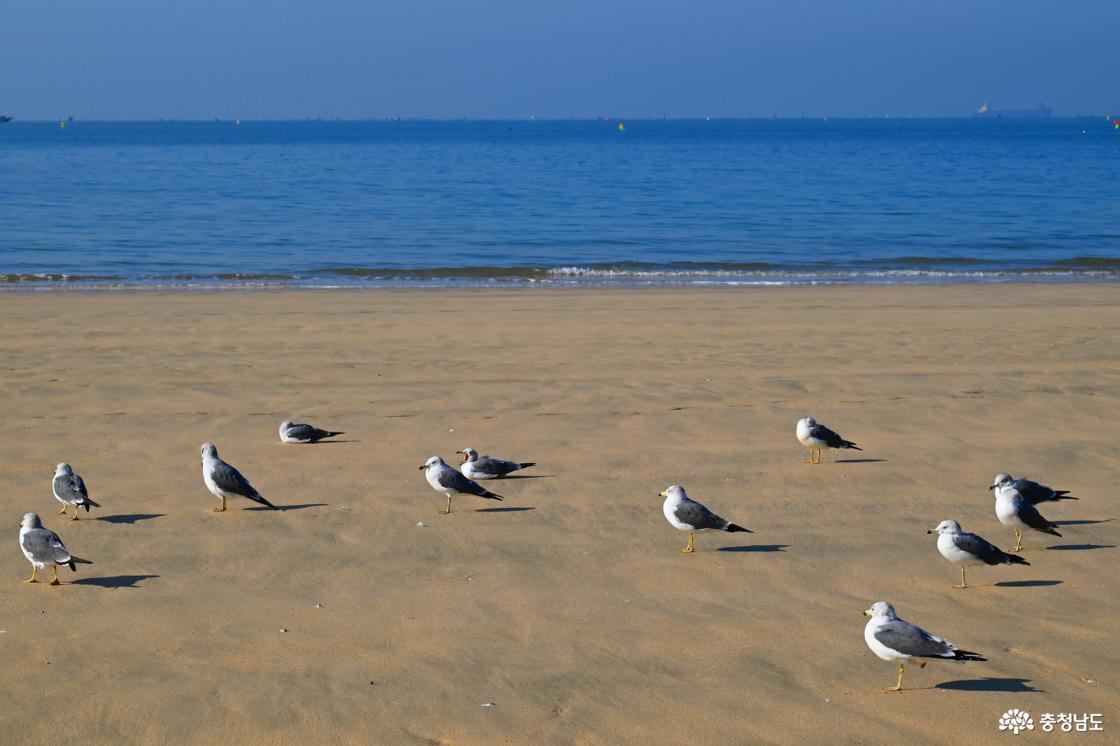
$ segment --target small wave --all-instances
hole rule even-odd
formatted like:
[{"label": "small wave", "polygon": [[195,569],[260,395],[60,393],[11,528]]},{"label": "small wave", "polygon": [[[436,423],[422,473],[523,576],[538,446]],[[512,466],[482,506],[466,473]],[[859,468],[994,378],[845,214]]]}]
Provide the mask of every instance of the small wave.
[{"label": "small wave", "polygon": [[10,273],[0,275],[0,282],[11,283],[87,283],[119,281],[125,279],[119,276],[79,275],[73,275],[62,273]]},{"label": "small wave", "polygon": [[1047,263],[1043,266],[1000,267],[984,260],[938,259],[903,257],[893,260],[880,260],[874,267],[855,262],[845,266],[822,262],[807,266],[784,266],[767,263],[712,263],[684,262],[661,264],[632,262],[555,266],[505,266],[413,268],[357,267],[329,267],[298,273],[277,272],[259,273],[246,272],[190,273],[151,276],[85,275],[52,272],[0,274],[0,287],[36,289],[65,288],[115,289],[136,288],[265,288],[393,287],[620,286],[744,285],[901,284],[970,282],[1081,281],[1120,281],[1120,259],[1105,257],[1080,257]]}]

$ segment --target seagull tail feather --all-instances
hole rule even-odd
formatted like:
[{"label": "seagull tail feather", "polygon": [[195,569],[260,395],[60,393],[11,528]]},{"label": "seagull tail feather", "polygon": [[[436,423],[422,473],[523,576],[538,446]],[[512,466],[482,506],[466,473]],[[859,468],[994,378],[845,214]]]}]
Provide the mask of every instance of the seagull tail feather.
[{"label": "seagull tail feather", "polygon": [[977,653],[964,650],[954,650],[952,660],[959,661],[975,661],[984,662],[988,660],[988,659]]},{"label": "seagull tail feather", "polygon": [[728,532],[741,532],[754,533],[752,530],[745,528],[733,523],[728,523],[724,530]]},{"label": "seagull tail feather", "polygon": [[343,431],[327,431],[326,435],[322,436],[325,438],[333,437],[345,434]]},{"label": "seagull tail feather", "polygon": [[504,497],[490,491],[486,491],[480,496],[485,498],[494,500],[503,501]]},{"label": "seagull tail feather", "polygon": [[273,504],[268,500],[258,493],[254,495],[248,497],[252,500],[268,507],[274,510],[279,510],[279,508]]},{"label": "seagull tail feather", "polygon": [[1037,529],[1045,533],[1056,536],[1060,538],[1063,536],[1052,527],[1047,527],[1045,528]]},{"label": "seagull tail feather", "polygon": [[89,512],[91,507],[96,507],[100,509],[101,505],[92,500],[87,497],[83,505],[87,513]]},{"label": "seagull tail feather", "polygon": [[72,555],[66,563],[72,571],[76,572],[76,563],[85,564],[93,564],[92,561],[86,560]]},{"label": "seagull tail feather", "polygon": [[862,451],[863,449],[859,447],[853,442],[844,440],[842,443],[841,448],[845,449],[849,449],[853,450]]},{"label": "seagull tail feather", "polygon": [[1020,564],[1030,566],[1029,562],[1020,556],[1012,554],[1006,556],[1006,564]]},{"label": "seagull tail feather", "polygon": [[518,466],[519,469],[523,469],[531,467],[536,465],[536,462],[525,462],[523,463],[519,463]]},{"label": "seagull tail feather", "polygon": [[1069,494],[1070,491],[1059,490],[1055,492],[1055,497],[1053,498],[1055,501],[1060,500],[1066,499],[1071,500],[1078,500],[1078,498]]}]

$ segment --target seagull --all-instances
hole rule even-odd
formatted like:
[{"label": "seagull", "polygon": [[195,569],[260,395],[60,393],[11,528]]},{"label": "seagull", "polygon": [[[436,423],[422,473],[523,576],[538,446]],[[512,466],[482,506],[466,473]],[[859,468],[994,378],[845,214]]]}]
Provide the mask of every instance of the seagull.
[{"label": "seagull", "polygon": [[467,494],[502,501],[503,497],[490,491],[468,478],[448,464],[439,456],[432,456],[420,469],[426,471],[426,479],[433,489],[447,496],[447,507],[440,513],[445,514],[451,513],[451,501],[454,494]]},{"label": "seagull", "polygon": [[990,565],[1005,564],[1009,565],[1014,564],[1030,565],[1030,563],[1018,556],[1005,553],[978,535],[964,532],[958,522],[950,520],[944,520],[935,529],[927,530],[927,534],[938,534],[937,547],[942,556],[951,562],[960,564],[961,576],[961,584],[955,587],[962,589],[967,588],[965,576],[965,564],[983,564]]},{"label": "seagull", "polygon": [[1055,530],[1055,525],[1046,520],[1030,502],[1023,498],[1016,488],[1009,483],[995,488],[995,511],[997,517],[1003,525],[1013,528],[1017,539],[1016,545],[1008,551],[1017,552],[1022,549],[1022,529],[1029,528],[1058,537],[1062,535]]},{"label": "seagull", "polygon": [[709,530],[721,530],[729,532],[754,532],[732,523],[711,512],[707,507],[689,498],[682,486],[672,484],[658,495],[664,497],[663,512],[668,522],[677,529],[689,532],[687,546],[678,550],[684,553],[692,553],[694,549],[694,538],[695,532]]},{"label": "seagull", "polygon": [[71,466],[65,462],[57,465],[52,484],[53,493],[56,499],[64,505],[58,515],[66,514],[67,506],[73,505],[75,507],[74,514],[70,520],[78,520],[78,508],[83,506],[88,514],[91,507],[102,507],[89,498],[87,489],[81,476],[74,473]]},{"label": "seagull", "polygon": [[1001,473],[995,476],[992,486],[988,490],[993,490],[1005,485],[1012,485],[1024,499],[1033,505],[1048,501],[1075,500],[1079,498],[1068,495],[1070,491],[1060,490],[1055,490],[1048,486],[1024,478],[1016,479],[1005,473]]},{"label": "seagull", "polygon": [[26,513],[20,522],[20,545],[23,553],[33,567],[31,577],[25,583],[37,582],[37,571],[49,564],[52,568],[53,577],[49,585],[60,585],[57,569],[59,565],[68,565],[72,571],[76,571],[76,563],[92,564],[92,562],[72,555],[58,536],[52,531],[43,527],[40,517],[35,513]]},{"label": "seagull", "polygon": [[201,448],[203,478],[208,490],[222,501],[220,507],[214,508],[215,513],[227,510],[227,499],[233,497],[245,497],[275,510],[279,509],[260,494],[238,470],[218,457],[216,447],[211,443],[204,443]]},{"label": "seagull", "polygon": [[462,473],[470,479],[480,480],[500,478],[518,470],[534,466],[536,462],[527,462],[521,463],[501,460],[492,458],[488,455],[480,456],[476,450],[469,447],[455,453],[463,455],[461,466]]},{"label": "seagull", "polygon": [[[890,692],[901,692],[904,672],[903,662],[913,657],[926,658],[939,658],[957,661],[987,661],[980,654],[960,649],[951,642],[930,634],[918,627],[898,617],[892,605],[882,600],[863,613],[871,618],[865,626],[864,636],[867,646],[881,659],[889,661],[900,660],[896,686],[885,691]],[[921,661],[919,667],[924,668],[928,661]]]},{"label": "seagull", "polygon": [[805,417],[798,421],[796,429],[796,436],[802,444],[810,449],[810,459],[805,463],[821,464],[821,450],[825,447],[836,449],[851,449],[863,451],[855,443],[843,439],[840,435],[823,425],[819,424],[811,417]]},{"label": "seagull", "polygon": [[289,421],[283,421],[278,429],[281,441],[285,443],[316,443],[323,439],[345,434],[340,431],[327,431],[308,424],[296,423]]}]

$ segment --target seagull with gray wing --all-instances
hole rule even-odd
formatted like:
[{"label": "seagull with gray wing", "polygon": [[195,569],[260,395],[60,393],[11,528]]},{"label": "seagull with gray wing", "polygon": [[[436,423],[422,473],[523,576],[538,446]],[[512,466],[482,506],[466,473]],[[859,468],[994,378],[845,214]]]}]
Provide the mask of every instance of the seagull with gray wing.
[{"label": "seagull with gray wing", "polygon": [[227,499],[235,497],[243,497],[266,506],[274,510],[280,510],[260,494],[238,470],[219,457],[215,446],[211,443],[204,443],[201,448],[203,479],[209,491],[221,500],[221,506],[214,508],[215,513],[227,510]]},{"label": "seagull with gray wing", "polygon": [[668,522],[677,529],[690,532],[687,545],[679,550],[683,553],[692,553],[694,549],[694,536],[696,532],[708,530],[718,530],[730,532],[754,532],[733,523],[713,513],[705,506],[689,498],[683,487],[676,485],[672,485],[658,495],[665,498],[663,505],[663,513]]},{"label": "seagull with gray wing", "polygon": [[324,439],[344,434],[340,431],[330,431],[321,429],[308,424],[283,421],[279,428],[279,435],[282,442],[287,443],[316,443]]},{"label": "seagull with gray wing", "polygon": [[495,459],[487,455],[480,456],[477,450],[468,447],[455,452],[464,455],[460,466],[462,473],[470,479],[481,480],[501,478],[517,470],[535,466],[535,462],[526,462],[522,463]]},{"label": "seagull with gray wing", "polygon": [[1062,536],[1056,529],[1056,525],[1045,519],[1033,505],[1023,497],[1010,482],[995,486],[995,511],[997,517],[1003,525],[1013,528],[1017,539],[1016,545],[1008,551],[1017,552],[1022,549],[1022,529],[1031,529],[1058,537]]},{"label": "seagull with gray wing", "polygon": [[863,450],[853,442],[844,439],[837,433],[817,422],[811,417],[805,417],[798,421],[796,428],[796,436],[800,443],[810,449],[810,458],[806,463],[817,464],[821,463],[821,452],[823,448]]},{"label": "seagull with gray wing", "polygon": [[53,476],[52,487],[53,493],[57,500],[63,504],[63,508],[59,511],[59,515],[65,515],[68,506],[74,506],[74,514],[70,520],[78,520],[78,508],[83,506],[88,514],[91,507],[102,507],[89,498],[87,488],[81,476],[74,473],[72,467],[66,463],[59,463]]},{"label": "seagull with gray wing", "polygon": [[970,564],[977,565],[1020,564],[1030,566],[1029,562],[1016,555],[1007,554],[976,534],[964,532],[958,522],[950,520],[944,520],[934,529],[928,530],[927,534],[938,534],[937,547],[942,556],[949,561],[960,565],[961,577],[961,584],[953,587],[961,589],[967,588],[965,576],[965,566]]},{"label": "seagull with gray wing", "polygon": [[[904,672],[904,662],[913,658],[943,659],[957,661],[987,661],[980,654],[960,649],[954,644],[942,638],[930,634],[924,630],[898,617],[892,605],[882,600],[863,613],[870,618],[865,627],[864,636],[866,644],[880,658],[887,661],[900,660],[896,686],[885,691],[890,692],[901,692]],[[924,668],[928,661],[924,660],[919,663],[919,668]]]},{"label": "seagull with gray wing", "polygon": [[432,456],[420,469],[425,471],[426,480],[434,490],[443,494],[447,497],[447,507],[440,513],[445,514],[451,513],[451,506],[452,496],[456,494],[466,494],[500,501],[505,498],[488,490],[465,476],[457,470],[450,466],[440,456]]},{"label": "seagull with gray wing", "polygon": [[34,513],[26,513],[21,520],[19,537],[21,550],[33,567],[31,578],[23,582],[30,583],[37,582],[37,571],[49,565],[52,569],[54,575],[49,585],[59,585],[58,566],[62,565],[69,566],[72,571],[76,571],[76,563],[92,564],[92,562],[72,555],[57,534],[43,527],[40,517]]},{"label": "seagull with gray wing", "polygon": [[1017,479],[1006,473],[997,474],[989,491],[1008,485],[1014,487],[1025,500],[1033,505],[1037,505],[1042,502],[1080,499],[1071,495],[1065,490],[1055,490],[1049,486],[1040,484],[1031,480],[1021,478]]}]

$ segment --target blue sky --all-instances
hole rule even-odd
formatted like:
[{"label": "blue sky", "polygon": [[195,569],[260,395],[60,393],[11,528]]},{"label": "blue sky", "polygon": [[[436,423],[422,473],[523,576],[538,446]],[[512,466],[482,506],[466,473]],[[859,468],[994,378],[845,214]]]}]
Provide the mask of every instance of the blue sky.
[{"label": "blue sky", "polygon": [[1120,52],[1114,36],[1120,27],[1120,0],[941,0],[921,3],[908,0],[711,0],[677,1],[403,0],[391,3],[372,0],[49,0],[6,0],[0,10],[0,110],[23,119],[72,115],[79,118],[316,117],[578,117],[605,114],[635,116],[967,115],[986,99],[999,108],[1047,102],[1060,114],[1120,112]]}]

